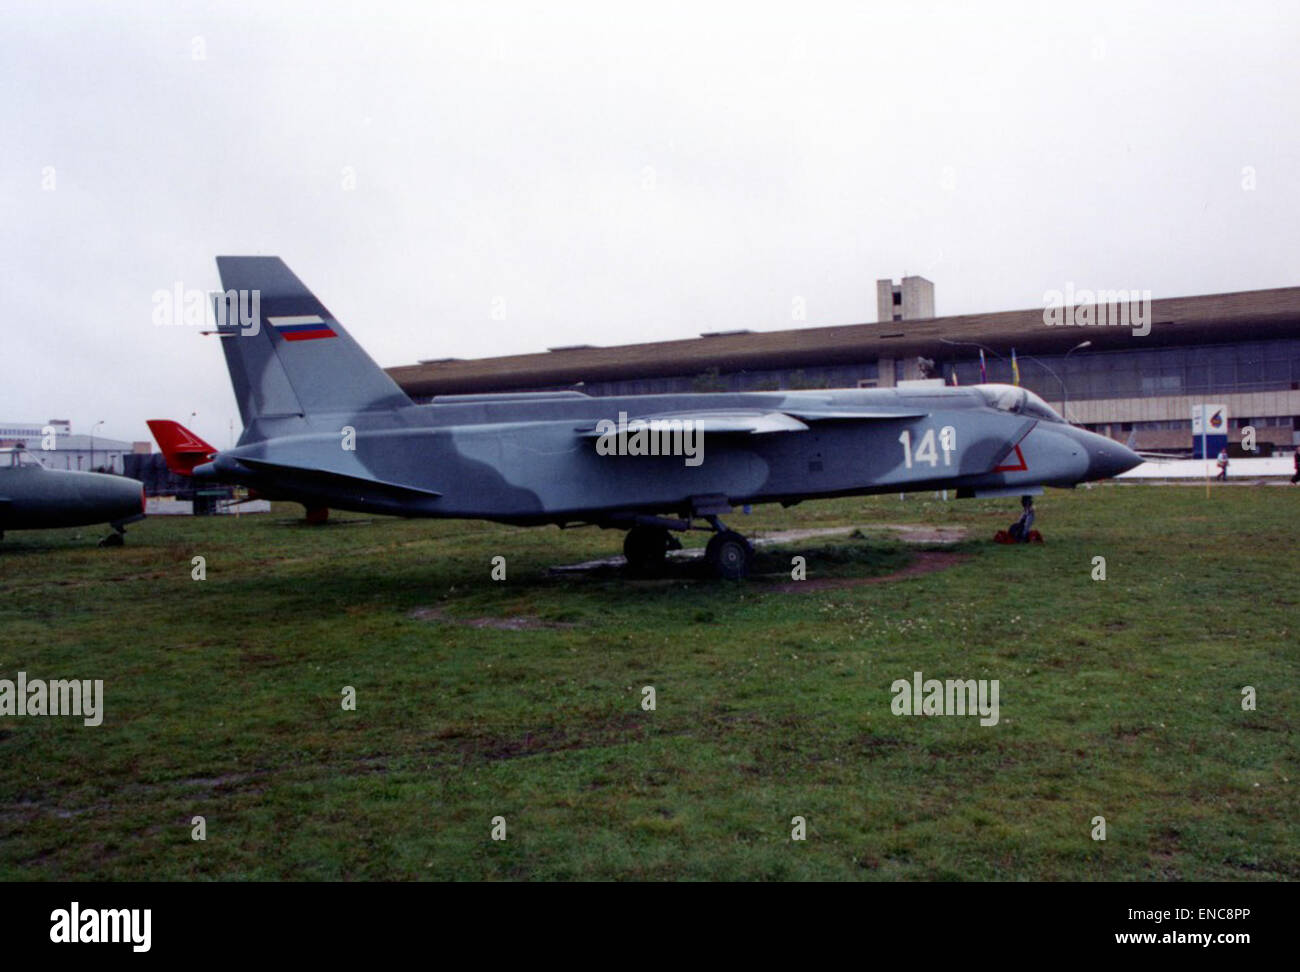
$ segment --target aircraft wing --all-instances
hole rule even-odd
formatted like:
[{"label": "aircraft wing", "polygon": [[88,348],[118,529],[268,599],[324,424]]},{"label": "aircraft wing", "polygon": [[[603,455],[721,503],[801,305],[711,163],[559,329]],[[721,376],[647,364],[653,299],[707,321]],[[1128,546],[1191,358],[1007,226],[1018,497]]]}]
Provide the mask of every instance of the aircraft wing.
[{"label": "aircraft wing", "polygon": [[875,421],[904,420],[924,417],[930,413],[923,411],[884,411],[877,409],[841,407],[829,409],[788,409],[785,413],[806,422],[831,421]]},{"label": "aircraft wing", "polygon": [[[765,434],[808,431],[809,422],[832,421],[879,421],[920,418],[929,413],[916,411],[903,412],[874,409],[857,409],[850,407],[825,409],[747,410],[716,410],[639,415],[627,417],[627,426],[640,422],[652,431],[659,432],[673,428],[672,423],[689,421],[693,427],[706,434]],[[607,432],[617,431],[617,425],[597,425],[577,428],[579,437],[596,438]]]},{"label": "aircraft wing", "polygon": [[[627,422],[628,431],[635,431],[634,422],[655,432],[671,430],[676,422],[680,426],[686,423],[706,434],[768,434],[772,433],[806,431],[808,427],[805,423],[785,412],[757,410],[711,410],[699,412],[684,412],[629,416]],[[617,431],[617,424],[610,420],[608,425],[583,426],[576,430],[581,438],[597,438],[604,434]]]}]

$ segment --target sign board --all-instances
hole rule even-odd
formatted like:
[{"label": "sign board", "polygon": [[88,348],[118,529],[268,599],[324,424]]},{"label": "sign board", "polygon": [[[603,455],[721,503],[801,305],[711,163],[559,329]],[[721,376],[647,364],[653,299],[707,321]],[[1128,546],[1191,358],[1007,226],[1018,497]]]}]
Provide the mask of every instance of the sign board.
[{"label": "sign board", "polygon": [[1216,458],[1220,451],[1227,448],[1228,432],[1228,420],[1226,404],[1199,404],[1192,406],[1192,417],[1193,459]]}]

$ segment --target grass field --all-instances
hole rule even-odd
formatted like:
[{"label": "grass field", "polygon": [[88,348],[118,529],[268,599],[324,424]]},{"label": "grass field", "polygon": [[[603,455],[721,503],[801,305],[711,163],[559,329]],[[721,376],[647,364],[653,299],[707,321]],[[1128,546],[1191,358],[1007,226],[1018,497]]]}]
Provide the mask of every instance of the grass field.
[{"label": "grass field", "polygon": [[[667,579],[633,580],[610,571],[553,578],[546,566],[612,555],[622,542],[615,532],[338,516],[324,529],[295,523],[298,508],[236,519],[155,518],[131,528],[125,549],[97,549],[101,529],[10,534],[0,548],[0,677],[104,679],[105,720],[94,728],[75,718],[0,717],[0,879],[1186,879],[1271,880],[1300,878],[1297,725],[1300,701],[1299,489],[1230,487],[1108,486],[1047,494],[1037,504],[1045,545],[1005,548],[988,539],[1018,514],[1018,502],[882,497],[767,509],[729,521],[742,532],[861,525],[860,536],[811,539],[762,554],[761,576],[740,584],[698,579],[683,568]],[[1000,722],[983,728],[975,717],[892,715],[890,684],[913,675],[1000,680]],[[946,570],[915,572],[926,548],[901,544],[885,523],[968,527]],[[790,582],[790,557],[807,556],[809,581]],[[807,818],[807,840],[790,840],[793,816]],[[506,580],[490,580],[491,558],[506,557]],[[206,817],[207,840],[190,839],[193,816]],[[1258,709],[1242,711],[1242,687],[1254,686]],[[206,558],[206,580],[192,580],[192,557]],[[505,817],[507,840],[490,839],[495,816]],[[356,688],[356,711],[342,709],[343,686]],[[1106,817],[1107,840],[1090,838],[1097,815]],[[656,709],[642,710],[642,687],[655,687]],[[1092,580],[1095,556],[1106,558],[1107,580]]]}]

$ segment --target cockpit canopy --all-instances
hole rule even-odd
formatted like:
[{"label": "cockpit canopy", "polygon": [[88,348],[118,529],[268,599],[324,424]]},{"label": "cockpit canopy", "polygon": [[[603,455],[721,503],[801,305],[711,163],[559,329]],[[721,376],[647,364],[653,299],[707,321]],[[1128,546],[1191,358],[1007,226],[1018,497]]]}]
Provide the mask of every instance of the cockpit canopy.
[{"label": "cockpit canopy", "polygon": [[1035,393],[1022,387],[1003,384],[982,384],[975,387],[991,407],[1015,414],[1022,414],[1032,418],[1064,424],[1064,419]]}]

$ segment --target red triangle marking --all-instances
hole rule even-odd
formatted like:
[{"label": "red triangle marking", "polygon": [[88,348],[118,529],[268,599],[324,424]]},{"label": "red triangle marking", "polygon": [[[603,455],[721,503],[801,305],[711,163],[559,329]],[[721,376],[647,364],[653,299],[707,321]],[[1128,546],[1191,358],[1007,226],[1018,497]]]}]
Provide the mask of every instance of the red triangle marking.
[{"label": "red triangle marking", "polygon": [[1027,471],[1027,464],[1022,453],[1019,445],[1014,446],[1014,452],[1019,462],[1019,465],[1002,465],[995,467],[995,472]]}]

